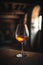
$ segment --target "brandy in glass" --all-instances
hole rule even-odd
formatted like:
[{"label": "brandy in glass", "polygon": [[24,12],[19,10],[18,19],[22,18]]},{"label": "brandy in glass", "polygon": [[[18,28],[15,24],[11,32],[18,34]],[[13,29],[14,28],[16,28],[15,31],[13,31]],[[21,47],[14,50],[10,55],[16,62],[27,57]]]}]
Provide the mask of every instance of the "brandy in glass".
[{"label": "brandy in glass", "polygon": [[19,57],[23,57],[24,56],[23,51],[24,53],[23,48],[23,43],[26,39],[27,41],[29,37],[29,32],[28,28],[26,24],[18,24],[16,29],[15,36],[16,40],[20,42],[22,46],[22,48],[21,53],[20,53],[15,56]]}]

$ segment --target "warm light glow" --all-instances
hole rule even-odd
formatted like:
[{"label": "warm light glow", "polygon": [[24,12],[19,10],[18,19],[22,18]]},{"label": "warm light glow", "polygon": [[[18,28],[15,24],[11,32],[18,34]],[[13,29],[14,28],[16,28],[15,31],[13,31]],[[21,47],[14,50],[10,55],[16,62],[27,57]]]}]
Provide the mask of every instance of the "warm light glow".
[{"label": "warm light glow", "polygon": [[39,15],[41,8],[39,5],[36,5],[33,9],[31,19],[31,46],[33,46],[34,39],[38,31],[41,30],[42,18],[41,14],[39,17]]},{"label": "warm light glow", "polygon": [[20,42],[24,40],[22,37],[16,37],[16,39]]},{"label": "warm light glow", "polygon": [[24,36],[25,37],[21,36],[17,36],[16,39],[20,42],[22,42],[28,39],[28,37]]},{"label": "warm light glow", "polygon": [[33,21],[33,19],[37,18],[39,15],[40,10],[40,6],[38,5],[34,7],[32,12],[31,21],[32,23]]}]

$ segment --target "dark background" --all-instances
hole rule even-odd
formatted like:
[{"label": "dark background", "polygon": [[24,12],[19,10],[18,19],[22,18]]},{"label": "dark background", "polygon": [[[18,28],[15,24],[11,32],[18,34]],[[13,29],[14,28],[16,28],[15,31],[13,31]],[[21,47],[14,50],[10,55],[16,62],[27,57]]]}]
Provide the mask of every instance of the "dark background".
[{"label": "dark background", "polygon": [[[21,3],[25,3],[31,5],[33,7],[38,4],[39,5],[41,6],[41,14],[43,17],[43,1],[39,0],[0,0],[0,5],[5,4],[3,3],[8,2]],[[41,47],[40,51],[43,52],[43,19],[42,21],[42,25],[41,36],[40,41],[41,39],[40,45],[40,49]],[[5,25],[6,25],[6,24],[5,23]],[[11,44],[10,43],[10,45],[11,45]],[[4,46],[4,45],[3,44],[3,46]],[[20,47],[21,47],[21,46],[20,45]],[[32,50],[32,49],[31,48],[31,50]],[[34,49],[34,51],[35,51],[35,50]]]}]

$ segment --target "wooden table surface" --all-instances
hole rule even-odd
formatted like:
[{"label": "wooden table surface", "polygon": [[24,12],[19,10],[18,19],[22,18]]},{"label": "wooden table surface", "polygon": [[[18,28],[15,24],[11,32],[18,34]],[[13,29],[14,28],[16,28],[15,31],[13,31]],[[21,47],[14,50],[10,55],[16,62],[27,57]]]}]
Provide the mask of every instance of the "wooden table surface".
[{"label": "wooden table surface", "polygon": [[21,58],[17,58],[16,55],[16,54],[21,52],[21,51],[13,49],[0,49],[0,65],[43,65],[43,53],[28,52],[24,51],[24,54],[26,54],[26,57]]}]

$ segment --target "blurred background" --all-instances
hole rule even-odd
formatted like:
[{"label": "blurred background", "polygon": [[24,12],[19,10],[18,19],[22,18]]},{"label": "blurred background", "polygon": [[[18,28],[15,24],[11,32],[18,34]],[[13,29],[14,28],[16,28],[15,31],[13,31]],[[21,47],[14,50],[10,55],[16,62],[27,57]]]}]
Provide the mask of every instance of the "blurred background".
[{"label": "blurred background", "polygon": [[[15,0],[17,1],[14,0],[10,1],[12,0],[6,1],[1,0],[0,3],[0,49],[3,48],[3,49],[6,48],[11,48],[19,50],[21,50],[21,44],[19,44],[19,43],[15,38],[15,31],[17,26],[21,21],[21,25],[23,22],[26,22],[27,26],[28,24],[29,34],[29,39],[28,40],[24,42],[24,50],[29,51],[39,52],[43,52],[43,28],[42,23],[43,25],[43,19],[42,21],[43,17],[42,19],[43,13],[42,14],[43,9],[43,5],[41,0],[40,1],[36,0],[37,1],[33,0],[29,0],[31,1],[26,0],[22,1],[24,0],[20,1],[22,0],[19,1]],[[23,20],[26,19],[26,21]]]}]

